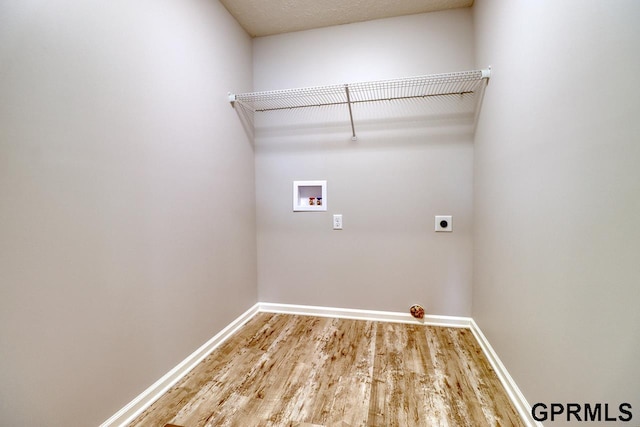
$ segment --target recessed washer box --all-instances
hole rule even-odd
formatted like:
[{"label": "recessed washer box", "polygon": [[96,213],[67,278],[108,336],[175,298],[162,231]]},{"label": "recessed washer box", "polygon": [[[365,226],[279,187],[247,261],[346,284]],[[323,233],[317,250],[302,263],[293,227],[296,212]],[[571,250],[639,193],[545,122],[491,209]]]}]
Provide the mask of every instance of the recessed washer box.
[{"label": "recessed washer box", "polygon": [[314,180],[312,181],[293,181],[293,211],[327,211],[327,180]]}]

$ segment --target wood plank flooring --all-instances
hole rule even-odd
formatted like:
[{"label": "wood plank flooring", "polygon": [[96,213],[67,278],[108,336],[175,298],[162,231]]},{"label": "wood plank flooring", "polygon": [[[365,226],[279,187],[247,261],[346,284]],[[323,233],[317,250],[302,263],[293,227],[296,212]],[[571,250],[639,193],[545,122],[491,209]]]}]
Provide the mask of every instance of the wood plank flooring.
[{"label": "wood plank flooring", "polygon": [[187,427],[241,426],[245,427],[398,426],[470,426],[525,426],[470,331],[465,329],[266,313],[259,313],[135,420],[130,426],[163,426],[170,424]]}]

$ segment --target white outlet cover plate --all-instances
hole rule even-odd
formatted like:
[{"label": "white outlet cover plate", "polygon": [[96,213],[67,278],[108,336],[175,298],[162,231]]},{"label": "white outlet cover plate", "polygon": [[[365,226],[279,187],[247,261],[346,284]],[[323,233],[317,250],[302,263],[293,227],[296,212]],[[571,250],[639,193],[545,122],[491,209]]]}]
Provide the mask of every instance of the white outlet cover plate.
[{"label": "white outlet cover plate", "polygon": [[[436,215],[435,218],[435,231],[438,232],[452,232],[452,216],[450,215]],[[442,228],[441,223],[442,221],[447,221],[447,226]]]},{"label": "white outlet cover plate", "polygon": [[333,217],[333,229],[336,230],[342,230],[342,214],[334,214]]}]

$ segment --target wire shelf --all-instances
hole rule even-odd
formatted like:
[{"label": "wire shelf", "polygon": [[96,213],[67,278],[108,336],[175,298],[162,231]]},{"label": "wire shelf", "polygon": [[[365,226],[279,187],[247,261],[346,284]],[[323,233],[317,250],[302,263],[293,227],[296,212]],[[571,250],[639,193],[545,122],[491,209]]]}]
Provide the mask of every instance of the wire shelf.
[{"label": "wire shelf", "polygon": [[239,104],[244,111],[249,110],[253,112],[265,112],[291,109],[343,105],[348,105],[354,140],[356,138],[352,110],[352,104],[388,101],[440,97],[459,95],[475,94],[483,90],[490,76],[490,69],[420,76],[388,80],[302,88],[235,94],[229,94],[230,100],[234,105]]}]

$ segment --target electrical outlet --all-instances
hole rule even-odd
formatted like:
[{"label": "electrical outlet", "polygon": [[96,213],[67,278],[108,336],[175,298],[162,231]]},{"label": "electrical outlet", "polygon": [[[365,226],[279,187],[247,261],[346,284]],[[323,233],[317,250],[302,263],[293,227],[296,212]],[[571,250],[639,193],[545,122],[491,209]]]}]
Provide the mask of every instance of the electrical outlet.
[{"label": "electrical outlet", "polygon": [[333,229],[336,230],[342,230],[343,226],[342,218],[342,214],[334,214],[333,217]]},{"label": "electrical outlet", "polygon": [[435,218],[435,231],[438,232],[452,232],[452,216],[448,215],[436,215]]}]

